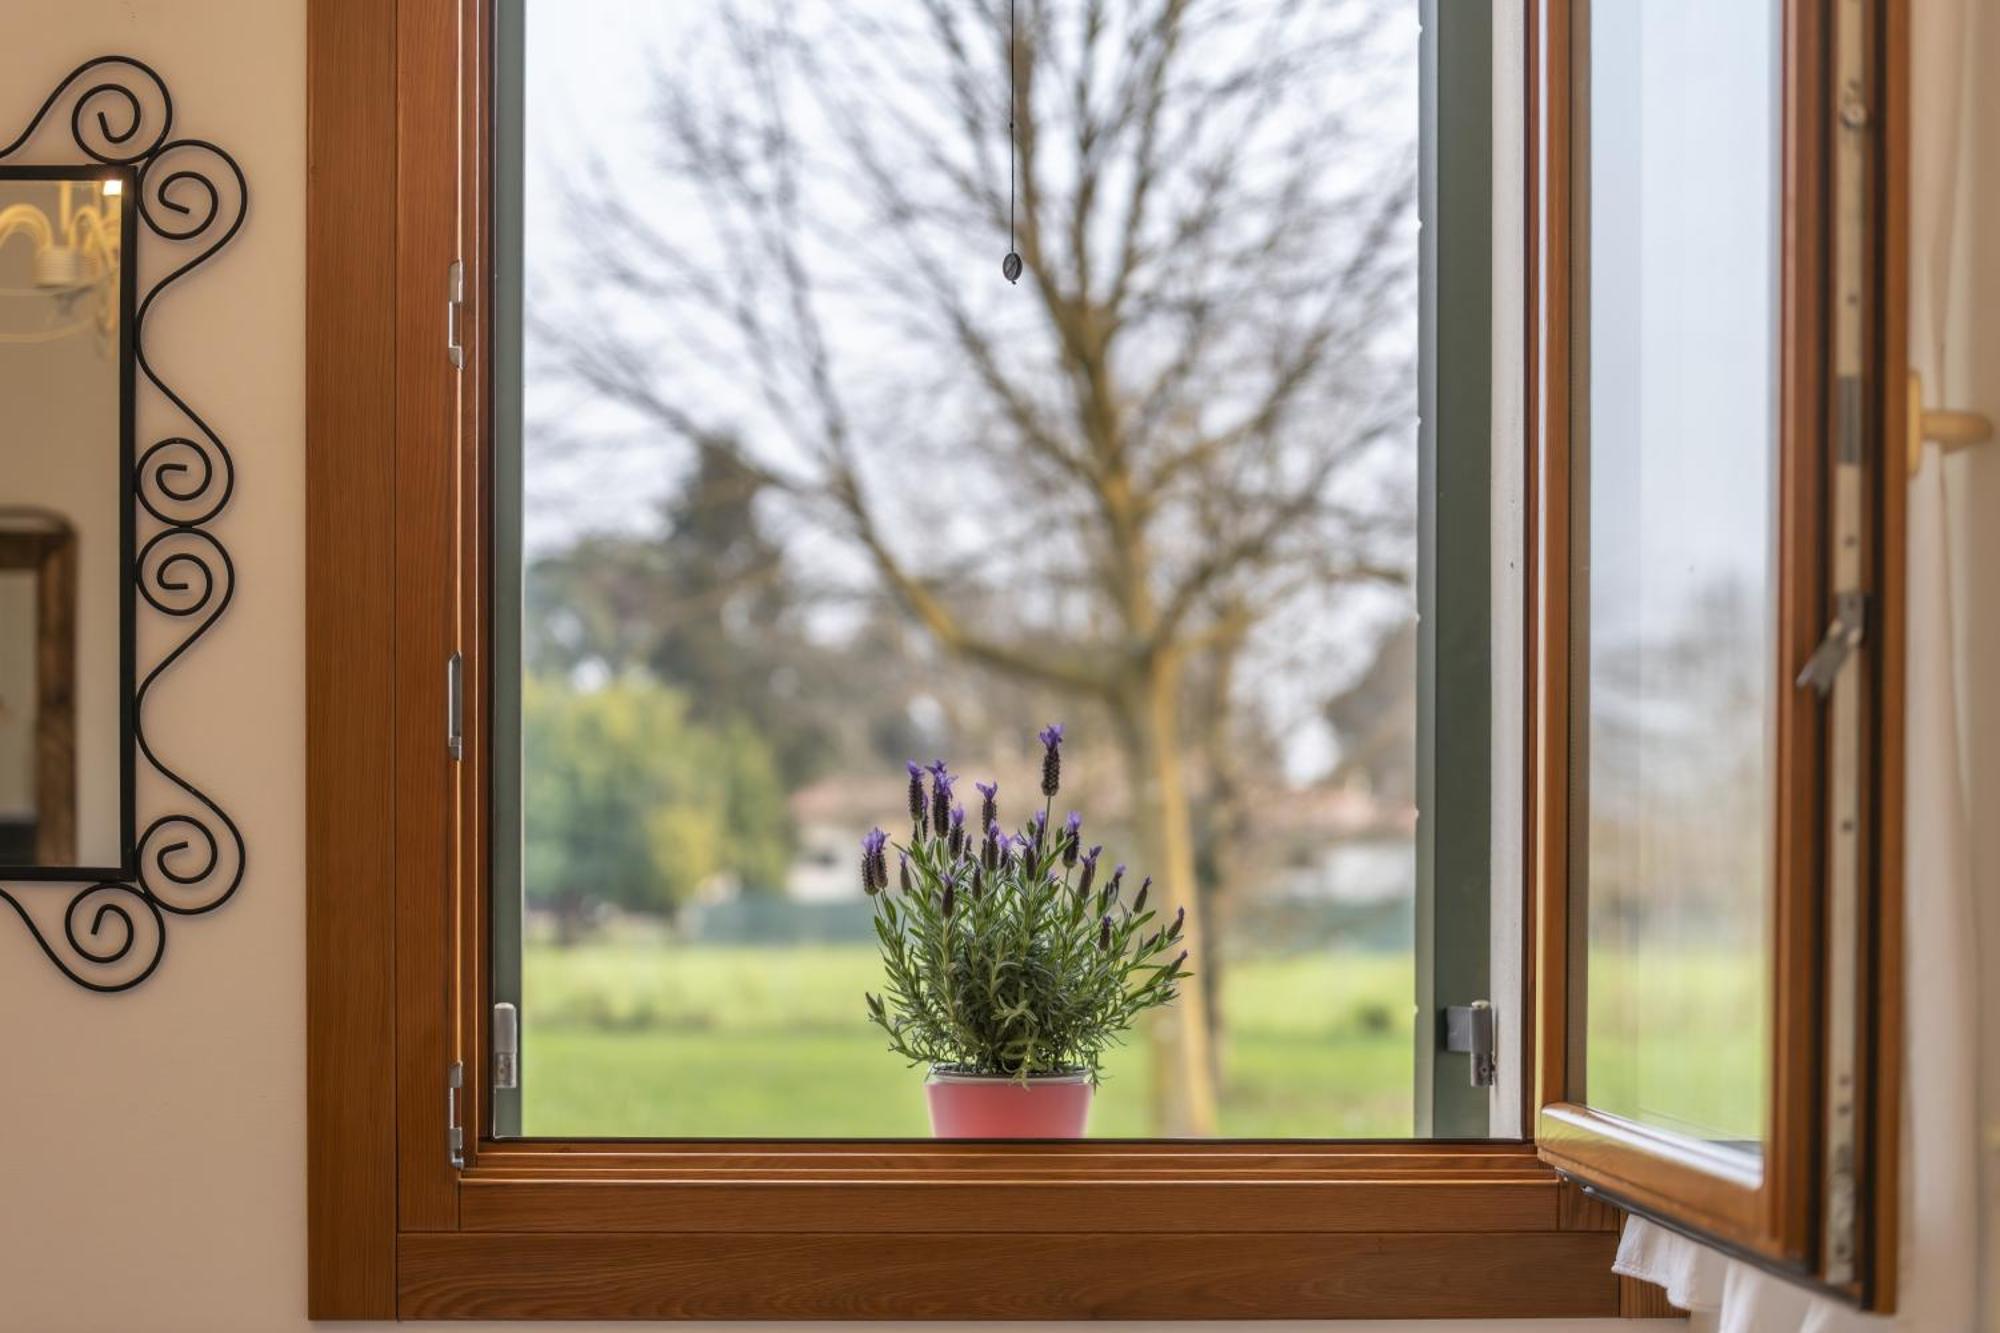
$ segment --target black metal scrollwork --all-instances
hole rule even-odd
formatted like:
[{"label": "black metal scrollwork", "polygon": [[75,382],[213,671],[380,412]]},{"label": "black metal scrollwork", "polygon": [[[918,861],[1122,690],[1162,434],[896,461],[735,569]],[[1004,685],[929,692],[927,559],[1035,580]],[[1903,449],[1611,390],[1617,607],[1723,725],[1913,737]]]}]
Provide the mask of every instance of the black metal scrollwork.
[{"label": "black metal scrollwork", "polygon": [[[171,809],[152,821],[138,838],[136,881],[0,887],[0,900],[13,907],[50,961],[76,984],[101,993],[128,990],[152,975],[164,957],[168,917],[209,913],[229,901],[243,881],[246,848],[239,828],[213,799],[161,758],[145,734],[146,700],[159,678],[208,633],[234,600],[236,567],[210,526],[226,509],[235,491],[234,459],[210,424],[153,368],[145,344],[146,318],[162,294],[229,244],[243,226],[248,204],[248,184],[234,157],[207,139],[173,138],[173,103],[164,79],[140,60],[114,54],[84,62],[57,85],[18,137],[0,148],[0,162],[25,149],[67,101],[70,135],[78,151],[95,163],[136,169],[136,204],[145,232],[167,244],[170,269],[143,291],[131,323],[137,369],[183,423],[131,459],[134,495],[152,530],[138,546],[131,577],[141,600],[170,625],[186,627],[137,684],[132,701],[132,735],[140,757],[169,788]],[[34,894],[69,894],[58,933],[29,907]]]}]

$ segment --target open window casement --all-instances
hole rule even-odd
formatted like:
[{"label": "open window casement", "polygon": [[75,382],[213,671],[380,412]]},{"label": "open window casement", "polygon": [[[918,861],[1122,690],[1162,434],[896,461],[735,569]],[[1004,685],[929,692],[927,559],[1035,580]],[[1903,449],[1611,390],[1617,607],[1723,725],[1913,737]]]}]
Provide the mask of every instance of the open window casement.
[{"label": "open window casement", "polygon": [[1536,1138],[1542,1158],[1601,1198],[1745,1258],[1881,1308],[1892,1301],[1900,778],[1900,453],[1901,334],[1903,7],[1889,3],[1617,4],[1547,0],[1536,6],[1531,180],[1534,496],[1532,831],[1540,990]]}]

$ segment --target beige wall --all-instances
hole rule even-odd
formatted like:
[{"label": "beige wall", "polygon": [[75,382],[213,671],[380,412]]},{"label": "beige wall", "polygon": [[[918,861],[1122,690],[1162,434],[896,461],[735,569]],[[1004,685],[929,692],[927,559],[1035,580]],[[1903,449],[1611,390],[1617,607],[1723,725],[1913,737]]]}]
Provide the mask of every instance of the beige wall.
[{"label": "beige wall", "polygon": [[[8,914],[0,913],[0,1329],[283,1333],[304,1327],[303,922],[303,0],[9,0],[0,19],[0,135],[9,136],[55,78],[86,57],[119,50],[153,62],[175,87],[183,132],[214,138],[237,154],[256,192],[249,221],[232,249],[158,310],[156,361],[204,407],[240,462],[239,493],[220,531],[239,564],[238,603],[160,696],[148,729],[239,817],[249,843],[248,879],[238,899],[214,917],[175,923],[162,971],[134,995],[93,998],[56,978]],[[2000,782],[2000,706],[1975,706],[1974,796],[1990,803]],[[1968,601],[1974,679],[2000,680],[2000,607],[1974,594]],[[1967,463],[1970,513],[2000,513],[2000,452]],[[1961,525],[1980,569],[2000,563],[2000,523]],[[2000,821],[1983,821],[1982,867],[1989,884],[2000,861]],[[1529,1324],[1382,1325],[1402,1329],[1523,1329]],[[1602,1322],[1540,1326],[1607,1332],[1630,1325]],[[2000,262],[1983,275],[2000,309]],[[1988,181],[1989,210],[2000,210],[2000,176]],[[1987,384],[1988,408],[2000,403],[2000,382]]]}]

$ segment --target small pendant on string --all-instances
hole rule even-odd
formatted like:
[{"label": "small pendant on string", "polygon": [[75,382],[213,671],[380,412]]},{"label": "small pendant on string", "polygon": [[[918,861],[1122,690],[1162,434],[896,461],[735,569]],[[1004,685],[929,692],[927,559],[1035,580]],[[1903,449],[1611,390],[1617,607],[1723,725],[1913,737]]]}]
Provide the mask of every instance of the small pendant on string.
[{"label": "small pendant on string", "polygon": [[1009,250],[1002,262],[1002,273],[1010,284],[1017,284],[1023,270],[1023,261],[1016,248],[1016,198],[1017,136],[1015,119],[1018,93],[1018,55],[1016,13],[1016,0],[1009,0],[1009,76],[1008,137],[1009,172]]}]

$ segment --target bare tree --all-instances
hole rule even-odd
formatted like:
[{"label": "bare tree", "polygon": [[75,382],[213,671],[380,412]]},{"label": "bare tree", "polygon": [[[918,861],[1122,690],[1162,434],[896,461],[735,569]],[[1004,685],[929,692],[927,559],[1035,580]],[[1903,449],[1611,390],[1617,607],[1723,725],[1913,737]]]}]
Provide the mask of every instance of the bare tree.
[{"label": "bare tree", "polygon": [[[564,292],[537,297],[536,341],[577,389],[586,424],[614,405],[643,434],[741,441],[747,463],[947,651],[960,659],[1103,707],[1123,756],[1143,853],[1167,900],[1199,908],[1190,768],[1192,674],[1210,653],[1234,663],[1247,637],[1347,583],[1407,578],[1407,519],[1394,478],[1409,467],[1415,133],[1386,121],[1378,99],[1395,83],[1408,8],[1378,0],[1020,0],[1010,71],[1009,0],[888,0],[820,6],[747,0],[717,6],[714,28],[658,62],[648,162],[580,158],[564,187],[565,214],[583,249]],[[1156,1029],[1156,1127],[1170,1135],[1214,1132],[1217,1102],[1202,976]],[[1026,271],[1015,288],[999,275],[1011,228]],[[596,427],[569,426],[580,450]]]}]

